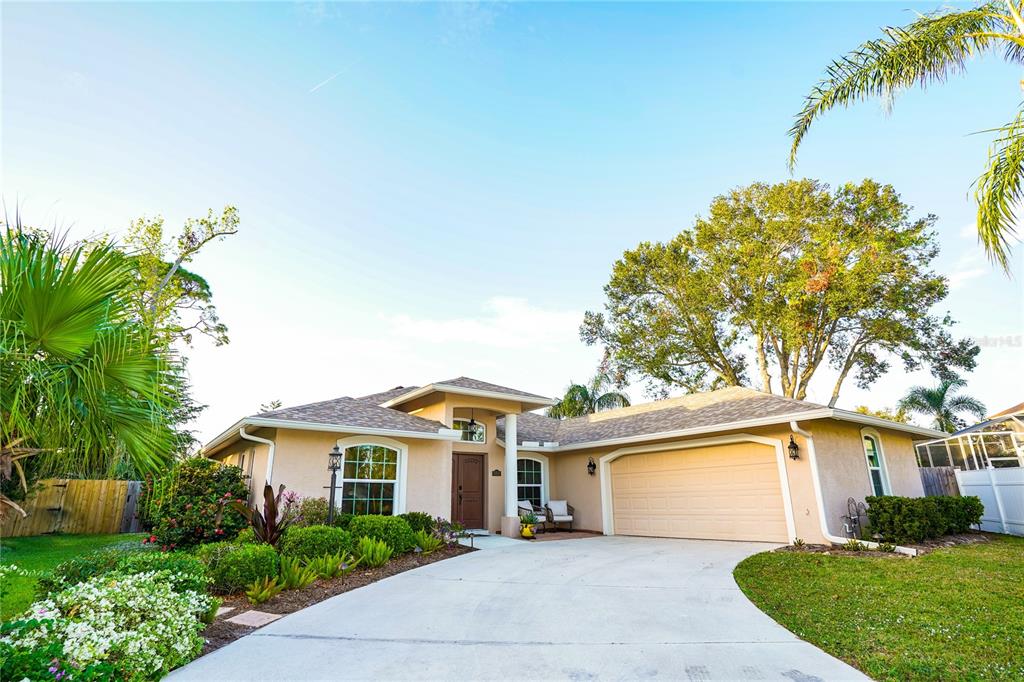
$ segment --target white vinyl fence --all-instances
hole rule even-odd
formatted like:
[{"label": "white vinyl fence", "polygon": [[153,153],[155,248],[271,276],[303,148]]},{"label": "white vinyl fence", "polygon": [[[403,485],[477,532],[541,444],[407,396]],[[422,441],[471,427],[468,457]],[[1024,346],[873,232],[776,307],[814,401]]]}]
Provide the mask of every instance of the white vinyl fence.
[{"label": "white vinyl fence", "polygon": [[979,497],[985,508],[982,519],[981,530],[1024,536],[1024,467],[1004,468],[993,468],[988,468],[965,471],[956,470],[955,474],[961,495]]}]

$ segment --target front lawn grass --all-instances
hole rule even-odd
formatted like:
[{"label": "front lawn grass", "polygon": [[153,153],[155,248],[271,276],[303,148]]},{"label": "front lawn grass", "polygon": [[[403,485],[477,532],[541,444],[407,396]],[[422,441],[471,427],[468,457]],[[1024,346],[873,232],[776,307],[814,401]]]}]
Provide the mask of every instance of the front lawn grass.
[{"label": "front lawn grass", "polygon": [[[73,557],[93,550],[124,543],[135,546],[146,536],[137,534],[79,535],[58,535],[6,538],[0,540],[0,564],[13,565],[26,570],[50,570],[62,562]],[[0,618],[7,619],[19,614],[32,603],[36,578],[11,575],[0,580]]]},{"label": "front lawn grass", "polygon": [[876,679],[1024,679],[1024,538],[993,536],[992,542],[941,549],[917,558],[853,557],[791,552],[762,553],[748,558],[738,565],[733,574],[744,593],[763,611],[801,638],[842,659]]}]

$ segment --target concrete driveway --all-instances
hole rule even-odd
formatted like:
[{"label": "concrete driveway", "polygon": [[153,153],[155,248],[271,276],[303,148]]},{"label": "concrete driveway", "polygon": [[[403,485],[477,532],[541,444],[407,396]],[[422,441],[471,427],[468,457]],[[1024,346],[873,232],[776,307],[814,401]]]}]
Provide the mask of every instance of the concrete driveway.
[{"label": "concrete driveway", "polygon": [[736,586],[730,572],[742,558],[771,548],[765,544],[616,537],[597,537],[483,550],[410,571],[336,597],[286,617],[192,663],[171,675],[174,680],[500,679],[736,679],[811,681],[867,678],[853,668],[792,635],[753,606]]}]

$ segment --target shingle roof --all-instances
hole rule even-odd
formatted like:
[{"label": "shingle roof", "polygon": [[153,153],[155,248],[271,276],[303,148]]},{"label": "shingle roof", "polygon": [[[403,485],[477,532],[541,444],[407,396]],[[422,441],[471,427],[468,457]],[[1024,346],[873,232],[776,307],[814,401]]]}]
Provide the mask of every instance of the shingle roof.
[{"label": "shingle roof", "polygon": [[[822,405],[782,397],[740,387],[730,388],[599,413],[589,416],[560,420],[534,414],[522,414],[517,421],[517,442],[534,441],[556,442],[561,446],[682,430],[691,428],[719,426],[726,427],[731,423],[825,409]],[[499,419],[497,427],[498,437],[504,439],[504,419]]]},{"label": "shingle roof", "polygon": [[475,390],[487,391],[528,398],[544,400],[549,400],[546,397],[539,395],[474,379],[467,377],[459,377],[454,379],[444,381],[434,382],[435,385],[441,385],[452,386]]},{"label": "shingle roof", "polygon": [[440,428],[448,428],[439,422],[425,419],[393,409],[381,407],[370,401],[345,397],[299,406],[280,409],[252,416],[262,419],[277,419],[312,423],[419,432],[436,434]]},{"label": "shingle roof", "polygon": [[381,404],[399,396],[417,389],[419,387],[411,386],[399,386],[388,390],[360,397],[356,399],[377,405]]}]

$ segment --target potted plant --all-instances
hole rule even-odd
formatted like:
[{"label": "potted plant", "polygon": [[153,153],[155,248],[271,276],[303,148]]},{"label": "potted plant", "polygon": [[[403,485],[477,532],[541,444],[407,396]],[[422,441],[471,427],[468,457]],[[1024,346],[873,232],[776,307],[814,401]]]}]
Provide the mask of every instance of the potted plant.
[{"label": "potted plant", "polygon": [[520,517],[521,521],[521,536],[527,539],[531,539],[535,537],[535,526],[538,522],[537,516],[531,512]]}]

